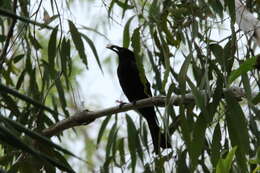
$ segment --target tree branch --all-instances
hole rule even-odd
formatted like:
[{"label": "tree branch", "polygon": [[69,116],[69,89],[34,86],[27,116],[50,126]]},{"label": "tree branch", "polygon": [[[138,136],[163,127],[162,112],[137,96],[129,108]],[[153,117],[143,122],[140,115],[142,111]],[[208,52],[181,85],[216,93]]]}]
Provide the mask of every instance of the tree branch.
[{"label": "tree branch", "polygon": [[38,26],[42,28],[52,29],[53,31],[54,27],[52,27],[44,23],[40,23],[29,19],[25,17],[16,15],[16,14],[2,8],[0,8],[0,15],[3,16],[9,17],[15,19],[22,21],[26,23],[32,24]]},{"label": "tree branch", "polygon": [[[167,101],[165,96],[154,96],[156,97],[152,97],[145,99],[139,100],[135,103],[129,103],[112,107],[97,111],[91,111],[83,110],[85,111],[75,113],[74,115],[59,122],[53,126],[42,131],[43,134],[49,137],[56,135],[62,132],[67,129],[77,126],[90,124],[92,122],[96,119],[104,116],[108,116],[114,114],[131,110],[134,110],[140,108],[149,107],[154,105],[157,106],[164,107]],[[194,103],[195,99],[192,93],[190,93],[183,96],[172,96],[169,103],[168,104],[177,106],[183,104],[185,104]],[[243,97],[245,97],[245,93],[243,89],[241,88],[234,87],[232,88],[224,89],[224,92],[232,92],[235,97],[239,99]],[[207,95],[205,91],[201,91],[202,96],[203,95]]]}]

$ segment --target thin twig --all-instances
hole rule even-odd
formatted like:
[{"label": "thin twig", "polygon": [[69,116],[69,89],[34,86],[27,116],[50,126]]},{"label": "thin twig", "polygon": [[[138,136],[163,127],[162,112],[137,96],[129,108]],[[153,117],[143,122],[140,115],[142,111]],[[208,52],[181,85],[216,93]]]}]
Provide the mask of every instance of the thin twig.
[{"label": "thin twig", "polygon": [[50,29],[52,30],[55,28],[44,23],[41,23],[31,20],[28,18],[21,16],[19,16],[9,11],[2,8],[0,8],[0,15],[3,16],[14,18],[18,20],[23,21],[23,22],[32,24],[38,26],[42,28]]}]

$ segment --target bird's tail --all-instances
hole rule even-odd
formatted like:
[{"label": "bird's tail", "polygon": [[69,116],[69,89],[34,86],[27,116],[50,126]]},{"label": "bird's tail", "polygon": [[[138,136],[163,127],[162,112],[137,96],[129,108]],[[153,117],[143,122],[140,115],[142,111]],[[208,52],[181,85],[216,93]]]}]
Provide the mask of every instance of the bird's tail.
[{"label": "bird's tail", "polygon": [[154,112],[154,108],[142,108],[144,109],[140,109],[139,111],[142,115],[147,121],[151,135],[153,144],[154,146],[155,153],[158,154],[161,146],[161,148],[171,148],[170,139],[168,136],[166,139],[166,135],[160,132],[160,128],[159,128],[157,120],[155,110]]}]

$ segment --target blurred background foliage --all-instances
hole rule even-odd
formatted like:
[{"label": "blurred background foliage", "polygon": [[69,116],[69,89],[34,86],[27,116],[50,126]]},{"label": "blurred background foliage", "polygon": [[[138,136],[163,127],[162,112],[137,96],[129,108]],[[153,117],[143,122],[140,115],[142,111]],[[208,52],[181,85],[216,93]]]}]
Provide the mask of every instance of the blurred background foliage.
[{"label": "blurred background foliage", "polygon": [[[259,50],[252,39],[239,30],[235,22],[235,0],[225,0],[224,6],[217,0],[162,0],[126,0],[80,1],[73,0],[61,1],[51,0],[47,3],[41,0],[36,1],[24,0],[0,0],[0,7],[0,115],[0,172],[87,172],[168,172],[257,172],[260,168],[260,147],[259,71],[255,68],[256,56]],[[83,90],[78,86],[91,85],[87,78],[83,80],[77,80],[78,76],[89,73],[97,79],[107,73],[111,73],[111,78],[117,78],[112,70],[116,68],[115,63],[110,56],[103,53],[101,48],[114,36],[118,38],[119,34],[121,39],[118,44],[136,51],[140,59],[139,63],[143,63],[147,74],[151,80],[154,96],[163,95],[167,97],[166,106],[157,110],[161,127],[171,135],[172,148],[157,156],[152,153],[150,136],[144,121],[140,118],[134,119],[131,113],[123,113],[120,119],[117,115],[108,116],[89,125],[75,128],[50,138],[40,135],[43,130],[72,115],[76,112],[86,109],[97,110],[102,108],[101,100],[92,105],[81,105]],[[77,23],[72,9],[81,5],[91,12],[91,24]],[[183,95],[191,92],[195,99],[195,103],[172,106],[169,99],[173,95]],[[223,89],[235,86],[243,88],[246,98],[237,100],[231,92],[223,94]],[[243,2],[252,13],[259,18],[259,1],[248,0]],[[97,97],[99,89],[88,99],[103,100]],[[98,4],[105,14],[91,9]],[[120,33],[112,29],[119,24],[121,28]],[[97,73],[90,72],[94,62]],[[201,94],[201,89],[207,94]],[[104,90],[106,85],[102,83]],[[82,145],[84,149],[79,151]]]}]

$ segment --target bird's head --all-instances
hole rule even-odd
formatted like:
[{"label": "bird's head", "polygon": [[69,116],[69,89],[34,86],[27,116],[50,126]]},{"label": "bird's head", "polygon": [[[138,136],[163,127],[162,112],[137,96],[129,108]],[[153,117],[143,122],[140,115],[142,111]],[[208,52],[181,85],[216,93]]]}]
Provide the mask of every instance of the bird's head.
[{"label": "bird's head", "polygon": [[126,48],[117,46],[118,45],[112,45],[110,44],[105,47],[117,53],[120,59],[121,57],[124,58],[128,58],[128,57],[132,59],[133,57],[134,59],[134,53],[130,50]]}]

